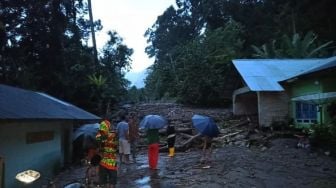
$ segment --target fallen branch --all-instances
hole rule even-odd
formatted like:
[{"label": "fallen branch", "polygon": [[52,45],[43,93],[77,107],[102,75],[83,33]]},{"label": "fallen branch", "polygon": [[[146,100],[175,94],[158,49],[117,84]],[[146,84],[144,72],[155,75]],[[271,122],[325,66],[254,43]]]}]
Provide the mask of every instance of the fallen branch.
[{"label": "fallen branch", "polygon": [[219,137],[214,138],[213,141],[220,141],[228,137],[234,136],[242,132],[244,132],[244,130],[240,130],[240,131],[232,133]]},{"label": "fallen branch", "polygon": [[189,144],[195,139],[201,136],[201,135],[199,132],[198,134],[191,137],[185,142],[181,145],[179,147],[185,148],[189,147]]},{"label": "fallen branch", "polygon": [[176,133],[192,133],[192,129],[190,128],[177,128],[176,131]]},{"label": "fallen branch", "polygon": [[194,136],[189,134],[178,132],[180,133],[176,133],[179,135],[183,138],[189,139]]},{"label": "fallen branch", "polygon": [[229,130],[233,128],[241,126],[246,125],[250,123],[250,120],[248,119],[246,120],[245,120],[236,124],[229,127],[224,128],[223,130]]}]

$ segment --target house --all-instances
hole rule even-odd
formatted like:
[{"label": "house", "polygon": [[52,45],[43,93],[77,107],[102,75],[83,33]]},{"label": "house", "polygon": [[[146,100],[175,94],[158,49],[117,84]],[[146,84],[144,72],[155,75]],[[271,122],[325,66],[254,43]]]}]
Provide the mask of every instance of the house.
[{"label": "house", "polygon": [[321,65],[312,68],[300,74],[288,79],[281,82],[280,83],[284,86],[291,97],[290,106],[289,110],[292,118],[295,124],[299,127],[306,127],[314,123],[327,124],[332,120],[327,110],[328,105],[330,105],[334,100],[336,103],[336,57],[332,57],[334,58],[329,58]]},{"label": "house", "polygon": [[96,122],[100,120],[100,118],[73,105],[53,97],[44,93],[31,91],[0,84],[0,181],[0,187],[20,187],[21,183],[15,179],[16,175],[21,172],[30,169],[40,172],[41,178],[30,186],[37,187],[36,183],[40,183],[53,176],[63,166],[71,161],[72,143],[71,137],[74,126],[85,123]]},{"label": "house", "polygon": [[[239,59],[233,60],[233,64],[241,76],[246,86],[233,91],[233,113],[236,115],[256,115],[260,126],[266,127],[271,126],[273,122],[282,121],[286,121],[290,118],[294,118],[292,105],[293,105],[292,99],[295,100],[295,97],[305,93],[303,89],[309,85],[302,86],[301,93],[294,89],[298,86],[289,83],[294,79],[300,78],[305,79],[308,75],[312,76],[309,78],[320,76],[317,74],[313,74],[314,72],[325,71],[329,69],[330,63],[334,61],[335,57],[330,58],[312,59]],[[325,85],[333,80],[329,78],[324,80]],[[304,82],[294,82],[298,84],[304,84]],[[335,90],[331,86],[328,91]],[[308,123],[314,123],[312,121]]]}]

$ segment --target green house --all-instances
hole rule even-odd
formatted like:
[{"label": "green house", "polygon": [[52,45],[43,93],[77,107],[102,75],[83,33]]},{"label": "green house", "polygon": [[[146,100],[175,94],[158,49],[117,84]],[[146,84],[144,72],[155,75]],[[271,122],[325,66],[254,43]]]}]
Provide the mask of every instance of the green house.
[{"label": "green house", "polygon": [[233,111],[234,115],[244,115],[257,117],[258,124],[262,127],[267,127],[272,126],[272,123],[281,121],[286,122],[293,120],[294,124],[300,127],[305,126],[309,126],[315,123],[326,123],[331,120],[326,111],[326,107],[336,98],[336,56],[331,58],[309,59],[238,59],[232,60],[233,64],[240,75],[244,85],[233,92]]},{"label": "green house", "polygon": [[319,66],[313,67],[306,71],[282,82],[281,83],[285,88],[290,97],[290,117],[294,120],[294,124],[300,127],[308,127],[312,124],[328,124],[332,120],[327,111],[327,107],[334,101],[336,101],[336,57],[330,58],[323,62]]}]

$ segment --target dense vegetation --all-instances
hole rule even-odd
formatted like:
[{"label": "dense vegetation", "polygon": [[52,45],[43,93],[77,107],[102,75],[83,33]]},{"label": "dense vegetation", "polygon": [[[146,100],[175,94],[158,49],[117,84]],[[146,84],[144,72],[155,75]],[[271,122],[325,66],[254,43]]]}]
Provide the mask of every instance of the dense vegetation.
[{"label": "dense vegetation", "polygon": [[97,55],[95,47],[89,47],[88,42],[92,32],[101,30],[102,26],[99,20],[95,21],[89,19],[90,1],[76,0],[46,0],[42,1],[2,0],[0,6],[0,83],[23,87],[29,89],[42,91],[75,104],[92,112],[103,115],[115,104],[125,99],[128,93],[128,99],[136,102],[146,100],[172,99],[186,104],[203,105],[224,105],[230,102],[232,91],[242,84],[231,64],[233,58],[284,58],[327,57],[333,54],[336,29],[336,14],[333,0],[226,0],[176,0],[177,7],[169,7],[144,34],[148,41],[147,54],[155,59],[155,63],[148,69],[149,73],[145,89],[128,88],[129,82],[124,78],[125,72],[129,70],[133,51],[124,44],[121,37],[114,31],[109,32],[110,39]]},{"label": "dense vegetation", "polygon": [[146,80],[146,93],[150,93],[150,99],[171,98],[183,103],[201,105],[223,105],[230,100],[233,89],[237,89],[240,83],[239,78],[231,64],[231,59],[244,58],[296,58],[329,57],[334,53],[334,47],[332,41],[336,40],[335,30],[336,13],[330,9],[335,3],[331,0],[323,0],[319,1],[309,0],[233,0],[227,1],[219,0],[176,0],[177,8],[171,7],[166,10],[146,33],[149,44],[146,51],[149,56],[155,57],[155,63],[149,68],[149,75]]},{"label": "dense vegetation", "polygon": [[109,39],[98,56],[95,49],[87,45],[92,31],[102,30],[102,26],[99,20],[94,22],[88,18],[88,2],[81,0],[45,0],[43,1],[1,0],[0,6],[0,83],[4,83],[9,85],[18,86],[28,89],[42,91],[62,99],[73,103],[83,108],[100,115],[105,114],[108,107],[123,99],[126,94],[129,83],[124,77],[125,71],[130,68],[130,57],[134,51],[124,44],[121,37],[115,32],[109,32]]}]

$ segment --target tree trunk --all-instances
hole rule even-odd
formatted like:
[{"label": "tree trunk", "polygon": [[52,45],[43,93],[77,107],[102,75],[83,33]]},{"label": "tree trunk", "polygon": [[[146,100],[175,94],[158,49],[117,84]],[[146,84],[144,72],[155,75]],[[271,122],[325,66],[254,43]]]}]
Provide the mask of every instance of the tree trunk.
[{"label": "tree trunk", "polygon": [[93,50],[94,50],[93,52],[95,64],[98,65],[98,57],[97,50],[96,41],[94,28],[93,17],[92,11],[91,0],[88,0],[89,17],[90,19],[90,25],[92,36]]}]

